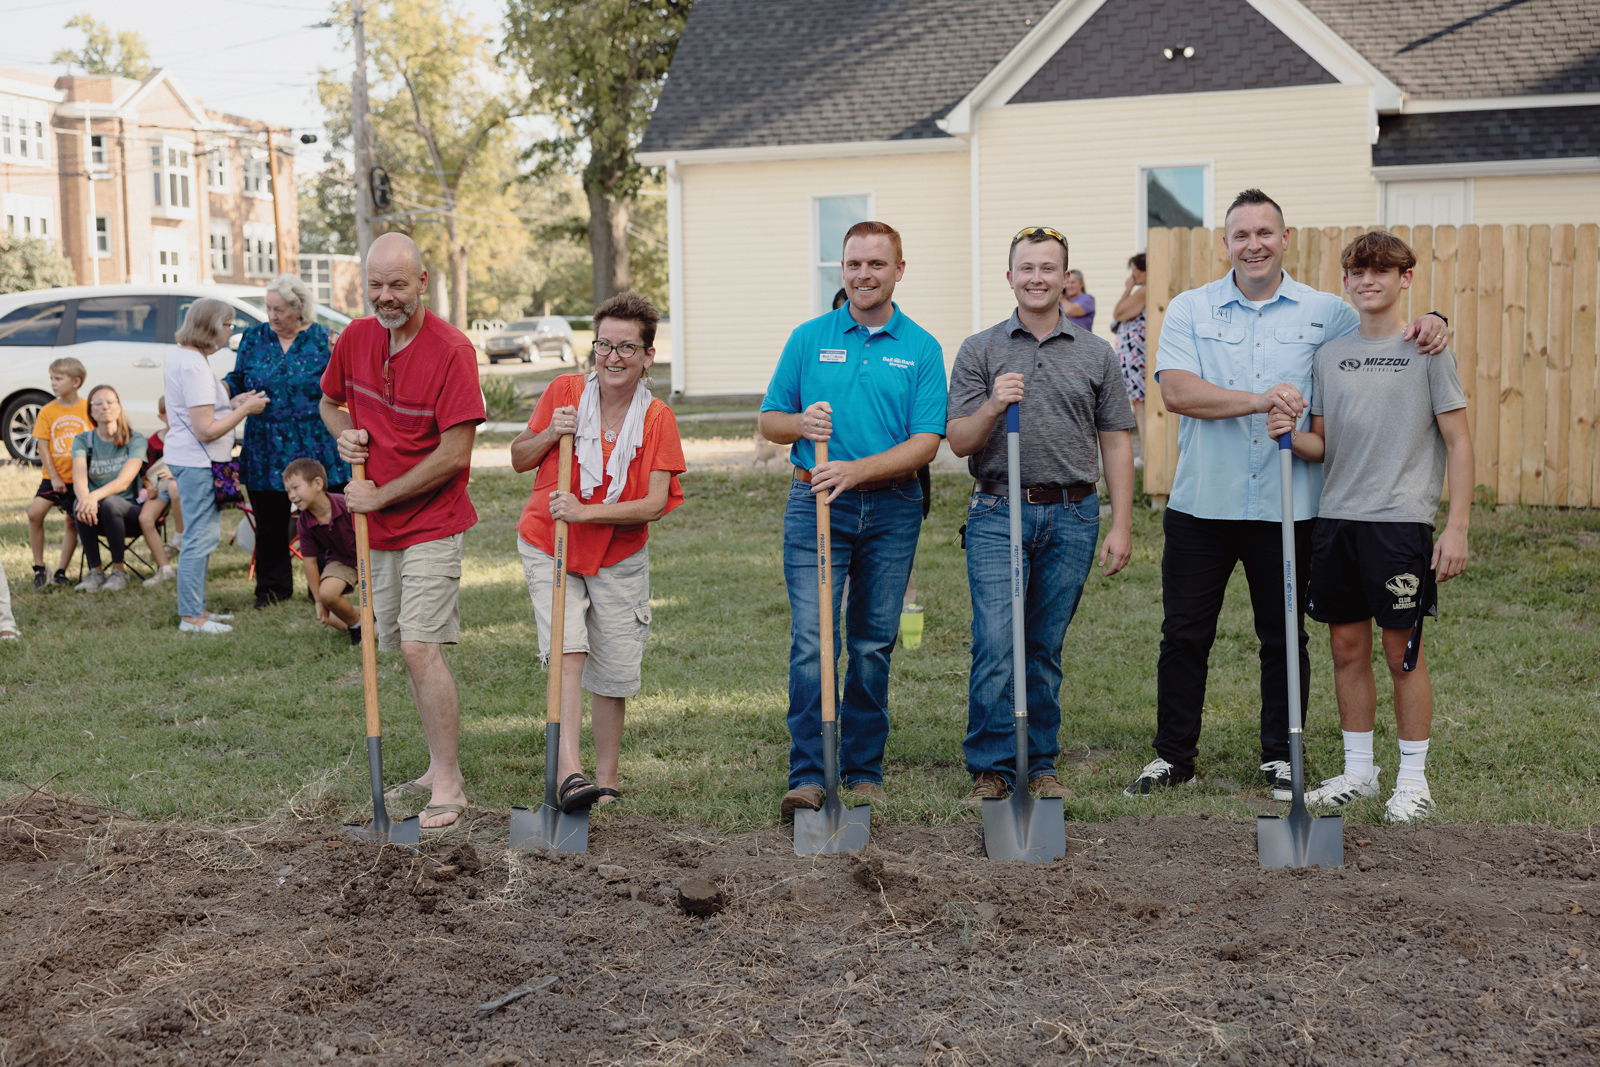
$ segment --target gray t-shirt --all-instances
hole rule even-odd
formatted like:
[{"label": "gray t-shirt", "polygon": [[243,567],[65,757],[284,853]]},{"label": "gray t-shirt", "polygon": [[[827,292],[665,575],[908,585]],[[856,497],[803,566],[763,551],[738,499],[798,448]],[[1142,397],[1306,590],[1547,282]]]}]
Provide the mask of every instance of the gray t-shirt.
[{"label": "gray t-shirt", "polygon": [[1326,446],[1324,461],[1325,482],[1318,513],[1321,517],[1374,522],[1417,522],[1432,525],[1440,501],[1446,470],[1446,447],[1435,416],[1466,407],[1454,355],[1449,349],[1430,357],[1399,335],[1374,340],[1353,332],[1322,344],[1314,354],[1312,415],[1323,415]]},{"label": "gray t-shirt", "polygon": [[[1040,342],[1026,329],[1015,311],[1008,320],[964,340],[952,369],[947,407],[949,420],[973,416],[988,398],[996,378],[1003,373],[1023,373],[1025,394],[1019,410],[1021,482],[1024,487],[1064,488],[1073,484],[1097,482],[1099,470],[1098,431],[1130,430],[1135,423],[1122,381],[1121,364],[1110,344],[1061,318],[1055,329]],[[1004,482],[1007,478],[1006,420],[1000,418],[981,450],[969,457],[969,470],[975,479]]]}]

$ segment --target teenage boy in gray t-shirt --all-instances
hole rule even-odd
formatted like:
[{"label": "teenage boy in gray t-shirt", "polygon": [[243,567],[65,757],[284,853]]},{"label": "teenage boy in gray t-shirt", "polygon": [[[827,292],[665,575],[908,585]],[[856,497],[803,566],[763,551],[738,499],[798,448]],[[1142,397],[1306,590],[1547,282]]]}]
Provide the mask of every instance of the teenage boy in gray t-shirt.
[{"label": "teenage boy in gray t-shirt", "polygon": [[[1386,812],[1392,822],[1412,822],[1426,817],[1433,802],[1424,770],[1432,717],[1431,682],[1421,652],[1422,615],[1437,614],[1437,586],[1465,568],[1474,464],[1463,395],[1453,352],[1423,356],[1401,338],[1407,324],[1400,298],[1411,284],[1415,255],[1401,239],[1382,231],[1363,234],[1343,250],[1344,287],[1361,317],[1360,330],[1324,344],[1314,354],[1310,431],[1298,432],[1287,413],[1269,416],[1268,433],[1275,438],[1291,431],[1295,455],[1325,464],[1325,482],[1314,532],[1307,615],[1329,625],[1337,697],[1345,746],[1344,772],[1307,795],[1307,803],[1333,807],[1379,793],[1373,749],[1376,685],[1371,665],[1372,621],[1376,619],[1393,684],[1401,767]],[[1433,540],[1433,521],[1447,476],[1451,502],[1448,521],[1436,545]],[[1406,666],[1411,642],[1415,642],[1413,667]]]}]

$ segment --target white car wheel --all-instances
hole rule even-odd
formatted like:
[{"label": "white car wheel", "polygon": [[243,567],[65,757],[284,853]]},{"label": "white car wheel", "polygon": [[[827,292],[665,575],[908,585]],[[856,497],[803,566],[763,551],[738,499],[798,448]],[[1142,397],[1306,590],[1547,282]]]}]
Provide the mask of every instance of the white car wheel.
[{"label": "white car wheel", "polygon": [[38,440],[33,437],[33,429],[40,411],[52,398],[47,393],[29,392],[21,395],[6,406],[3,417],[6,450],[13,459],[35,464],[40,463]]}]

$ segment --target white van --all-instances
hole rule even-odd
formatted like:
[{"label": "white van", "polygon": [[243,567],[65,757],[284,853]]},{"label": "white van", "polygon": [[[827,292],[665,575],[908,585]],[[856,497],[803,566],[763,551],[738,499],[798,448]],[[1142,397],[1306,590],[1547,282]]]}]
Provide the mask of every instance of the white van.
[{"label": "white van", "polygon": [[39,463],[38,442],[31,434],[40,408],[50,401],[48,365],[57,358],[71,355],[82,362],[87,372],[84,389],[107,383],[117,388],[130,424],[145,435],[161,429],[156,407],[163,390],[164,361],[190,305],[202,297],[220,299],[237,309],[230,347],[211,356],[210,365],[219,378],[232,370],[239,333],[266,318],[264,312],[225,288],[201,285],[145,285],[63,287],[0,295],[0,423],[7,453],[13,459]]}]

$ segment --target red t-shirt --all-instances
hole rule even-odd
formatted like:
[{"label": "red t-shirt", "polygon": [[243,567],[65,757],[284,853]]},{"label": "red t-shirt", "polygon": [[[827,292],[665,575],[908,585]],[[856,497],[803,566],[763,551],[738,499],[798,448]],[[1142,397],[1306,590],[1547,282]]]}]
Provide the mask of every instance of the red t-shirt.
[{"label": "red t-shirt", "polygon": [[[438,449],[441,432],[464,423],[480,424],[486,417],[478,376],[476,352],[467,336],[426,310],[423,328],[404,350],[389,358],[389,331],[374,317],[355,319],[339,336],[321,380],[321,391],[332,400],[348,406],[355,426],[369,433],[368,478],[381,486],[409,471]],[[470,468],[434,489],[369,515],[370,546],[378,550],[395,550],[461,533],[475,524],[477,517],[467,492]],[[386,387],[384,368],[387,359],[390,376]]]},{"label": "red t-shirt", "polygon": [[[681,504],[684,496],[677,475],[687,470],[675,419],[669,406],[657,398],[648,407],[644,421],[642,442],[628,468],[626,484],[618,497],[618,503],[647,498],[651,471],[662,470],[672,473],[665,511],[669,512]],[[569,523],[568,570],[589,576],[632,555],[647,543],[649,523],[620,525],[596,523]],[[560,447],[552,447],[540,463],[529,502],[519,518],[518,531],[524,541],[552,555],[554,550],[554,522],[549,511],[549,499],[557,483]],[[558,376],[544,391],[527,427],[536,434],[548,427],[558,406],[576,406],[584,390],[584,374]],[[586,504],[603,502],[611,481],[607,473]],[[580,469],[574,457],[569,490],[582,499]],[[602,451],[608,463],[613,446],[602,441]]]}]

